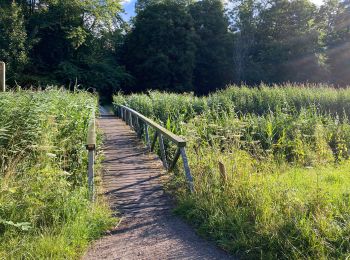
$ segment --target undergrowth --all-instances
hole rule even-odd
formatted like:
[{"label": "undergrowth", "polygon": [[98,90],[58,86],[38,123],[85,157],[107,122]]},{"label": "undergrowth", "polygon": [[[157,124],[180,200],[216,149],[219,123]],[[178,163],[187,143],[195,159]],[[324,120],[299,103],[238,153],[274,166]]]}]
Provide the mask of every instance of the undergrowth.
[{"label": "undergrowth", "polygon": [[[178,202],[177,212],[193,224],[201,234],[215,240],[220,246],[243,259],[346,259],[350,253],[350,179],[349,174],[350,124],[348,120],[350,95],[350,89],[335,90],[326,86],[303,86],[285,85],[272,87],[262,86],[253,89],[233,86],[205,97],[196,97],[191,94],[177,94],[154,92],[124,96],[120,93],[114,97],[114,103],[127,105],[153,119],[175,133],[184,136],[187,140],[187,151],[191,170],[194,177],[195,192],[189,194],[180,161],[169,184]],[[165,143],[169,154],[173,154],[175,148],[169,143]]]},{"label": "undergrowth", "polygon": [[77,259],[83,254],[90,241],[97,238],[114,223],[107,205],[102,198],[98,198],[96,203],[91,203],[88,198],[87,181],[87,154],[85,146],[87,129],[92,109],[97,107],[97,98],[85,92],[72,93],[62,90],[53,89],[40,92],[23,91],[0,93],[0,100],[0,247],[0,259]]}]

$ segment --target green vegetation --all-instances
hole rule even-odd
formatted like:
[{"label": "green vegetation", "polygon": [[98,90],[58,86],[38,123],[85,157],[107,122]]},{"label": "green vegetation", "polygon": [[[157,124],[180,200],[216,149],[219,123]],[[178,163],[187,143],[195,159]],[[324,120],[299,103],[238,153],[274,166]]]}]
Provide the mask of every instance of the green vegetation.
[{"label": "green vegetation", "polygon": [[[114,97],[115,104],[124,104],[156,120],[175,133],[185,136],[188,141],[187,149],[189,161],[195,184],[195,193],[189,194],[180,163],[169,183],[169,187],[176,197],[178,202],[177,212],[190,221],[203,234],[213,239],[223,248],[243,258],[282,259],[344,259],[350,254],[350,202],[349,197],[350,191],[349,162],[350,136],[349,109],[350,89],[338,90],[321,86],[302,86],[286,85],[282,87],[276,86],[272,88],[261,86],[255,89],[232,87],[201,98],[188,94],[183,95],[155,92],[125,96],[120,94]],[[167,142],[168,156],[173,155],[173,147]],[[225,170],[220,170],[219,164],[223,164]]]},{"label": "green vegetation", "polygon": [[97,203],[92,203],[88,200],[87,183],[87,154],[85,146],[88,122],[91,116],[91,110],[97,106],[97,99],[93,96],[84,92],[72,93],[61,90],[50,90],[41,92],[24,91],[0,93],[0,242],[0,259],[75,259],[81,256],[91,240],[95,239],[114,223],[106,203],[99,197]]},{"label": "green vegetation", "polygon": [[346,87],[350,81],[350,29],[350,0],[326,0],[320,7],[314,4],[315,0],[271,0],[267,3],[262,0],[229,0],[226,5],[220,0],[185,1],[181,0],[136,0],[135,17],[127,22],[122,20],[122,4],[131,4],[120,0],[111,1],[81,0],[0,0],[0,60],[7,62],[8,74],[7,82],[10,86],[17,84],[26,87],[51,84],[78,85],[86,89],[97,89],[101,94],[110,97],[117,89],[129,93],[154,89],[173,92],[192,91],[200,95],[210,93],[223,88],[230,83],[241,84],[258,85],[262,82],[269,84],[281,84],[285,82],[311,83],[330,83],[340,87]]},{"label": "green vegetation", "polygon": [[127,79],[127,75],[115,58],[116,52],[115,46],[121,38],[121,28],[123,24],[120,20],[121,5],[119,1],[71,0],[38,0],[34,1],[20,0],[0,0],[0,60],[7,63],[7,85],[19,84],[23,87],[54,85],[68,85],[72,88],[76,85],[83,85],[85,89],[94,88],[106,94],[112,94],[114,89],[119,89],[121,83]]}]

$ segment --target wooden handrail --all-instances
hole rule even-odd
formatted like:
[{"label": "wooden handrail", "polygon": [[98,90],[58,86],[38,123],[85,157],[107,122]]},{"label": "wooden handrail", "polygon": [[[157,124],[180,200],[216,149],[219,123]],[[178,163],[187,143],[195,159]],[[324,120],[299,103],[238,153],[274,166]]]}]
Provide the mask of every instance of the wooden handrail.
[{"label": "wooden handrail", "polygon": [[[152,120],[146,117],[140,113],[126,106],[122,105],[116,105],[118,110],[117,115],[126,122],[127,126],[128,125],[136,131],[139,137],[142,137],[143,133],[145,138],[146,143],[151,152],[153,151],[155,146],[158,138],[160,148],[161,156],[162,161],[165,168],[170,171],[174,169],[180,156],[182,157],[183,164],[187,181],[191,192],[194,192],[193,180],[187,158],[185,149],[186,141],[182,138],[172,133]],[[163,137],[167,138],[177,145],[177,150],[175,155],[169,167],[166,157],[166,152],[163,140]],[[152,141],[151,141],[148,130],[148,126],[154,127],[155,131],[154,136]],[[140,121],[144,122],[142,126]]]},{"label": "wooden handrail", "polygon": [[130,112],[134,115],[136,116],[144,122],[156,129],[159,132],[175,143],[177,146],[181,147],[185,147],[186,145],[186,141],[182,138],[174,134],[158,124],[152,120],[148,118],[136,111],[130,108],[123,105],[117,105],[120,107]]}]

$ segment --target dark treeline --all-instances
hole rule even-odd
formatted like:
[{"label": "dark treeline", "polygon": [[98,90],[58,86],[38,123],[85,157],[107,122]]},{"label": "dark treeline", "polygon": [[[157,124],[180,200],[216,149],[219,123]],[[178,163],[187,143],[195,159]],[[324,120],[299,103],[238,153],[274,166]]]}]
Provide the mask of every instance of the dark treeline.
[{"label": "dark treeline", "polygon": [[308,0],[242,0],[232,1],[225,5],[219,0],[192,1],[188,0],[139,0],[136,4],[136,15],[129,24],[119,18],[122,11],[119,1],[71,0],[0,0],[0,59],[8,63],[8,84],[18,84],[24,86],[53,84],[80,85],[86,88],[94,88],[107,95],[118,90],[129,92],[144,91],[150,89],[166,90],[179,92],[192,91],[198,94],[205,94],[225,86],[230,83],[255,85],[260,83],[305,82],[326,82],[342,87],[350,84],[350,0],[328,0],[322,6],[318,7]]},{"label": "dark treeline", "polygon": [[55,84],[61,84],[72,86],[78,84],[87,89],[94,88],[104,93],[109,93],[120,88],[121,84],[130,78],[118,61],[116,53],[122,40],[123,24],[120,17],[121,5],[118,1],[74,0],[0,0],[0,60],[6,61],[8,70],[7,81],[9,85],[18,84],[23,86]]}]

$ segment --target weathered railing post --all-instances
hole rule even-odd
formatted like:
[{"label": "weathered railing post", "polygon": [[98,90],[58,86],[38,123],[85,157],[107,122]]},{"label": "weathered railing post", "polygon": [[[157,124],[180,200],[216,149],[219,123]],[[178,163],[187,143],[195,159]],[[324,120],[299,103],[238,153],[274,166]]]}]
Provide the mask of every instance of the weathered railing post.
[{"label": "weathered railing post", "polygon": [[156,142],[158,137],[158,131],[155,131],[154,137],[151,145],[151,151],[152,153],[155,147]]},{"label": "weathered railing post", "polygon": [[117,109],[117,114],[121,119],[121,113],[122,109],[123,108],[119,107]]},{"label": "weathered railing post", "polygon": [[5,63],[0,61],[0,92],[5,92],[6,90],[6,67]]},{"label": "weathered railing post", "polygon": [[132,127],[135,132],[137,132],[137,116],[133,115],[132,114],[132,118],[133,126]]},{"label": "weathered railing post", "polygon": [[137,118],[137,122],[138,130],[137,129],[138,136],[141,140],[142,137],[144,132],[144,129],[143,124],[144,124],[142,120],[139,120],[139,118]]},{"label": "weathered railing post", "polygon": [[136,127],[135,131],[136,131],[138,138],[141,138],[141,133],[142,135],[141,131],[140,122],[138,117],[136,115],[136,124],[135,122]]},{"label": "weathered railing post", "polygon": [[162,134],[159,134],[159,140],[161,155],[162,160],[164,168],[167,169],[168,169],[168,165],[166,159],[165,149],[164,142]]},{"label": "weathered railing post", "polygon": [[187,157],[186,155],[185,148],[181,146],[180,151],[182,158],[185,172],[187,180],[189,184],[190,191],[192,192],[194,191],[193,180],[190,170]]},{"label": "weathered railing post", "polygon": [[129,125],[132,129],[133,127],[133,123],[132,114],[133,113],[129,112]]},{"label": "weathered railing post", "polygon": [[148,148],[151,149],[151,147],[149,135],[148,126],[146,122],[144,125],[145,131],[145,135],[146,143]]},{"label": "weathered railing post", "polygon": [[96,145],[96,139],[95,114],[93,113],[91,120],[90,120],[88,128],[87,143],[86,147],[88,151],[88,182],[89,196],[91,201],[94,201],[94,160]]},{"label": "weathered railing post", "polygon": [[127,125],[128,125],[128,112],[125,108],[124,114],[125,112],[125,116],[124,120]]},{"label": "weathered railing post", "polygon": [[180,155],[181,155],[181,151],[179,147],[178,147],[175,155],[172,161],[172,163],[169,169],[170,171],[174,169],[178,160]]}]

